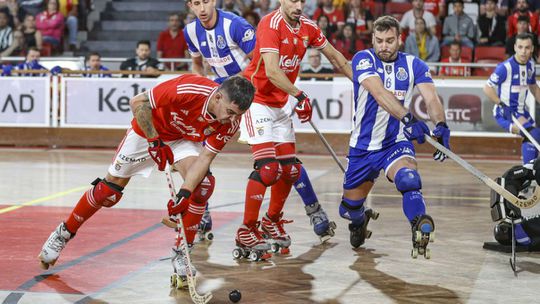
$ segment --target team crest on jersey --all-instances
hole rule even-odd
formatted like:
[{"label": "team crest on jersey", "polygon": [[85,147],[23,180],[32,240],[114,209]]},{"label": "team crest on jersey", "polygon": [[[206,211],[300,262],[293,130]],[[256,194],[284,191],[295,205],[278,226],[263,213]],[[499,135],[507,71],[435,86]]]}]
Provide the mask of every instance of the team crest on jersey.
[{"label": "team crest on jersey", "polygon": [[254,38],[255,34],[254,30],[252,29],[248,29],[244,34],[243,39],[242,37],[242,42],[246,42],[252,40]]},{"label": "team crest on jersey", "polygon": [[407,79],[408,77],[408,73],[406,71],[403,67],[399,67],[397,72],[396,74],[396,78],[401,81],[403,81]]},{"label": "team crest on jersey", "polygon": [[208,127],[204,129],[203,134],[206,136],[210,135],[211,133],[215,131],[211,126],[208,126]]},{"label": "team crest on jersey", "polygon": [[499,76],[497,74],[493,73],[490,77],[490,81],[495,82],[493,83],[497,83],[499,80]]},{"label": "team crest on jersey", "polygon": [[225,40],[223,36],[219,35],[218,34],[217,41],[217,47],[220,49],[224,49],[226,46]]},{"label": "team crest on jersey", "polygon": [[365,70],[370,68],[374,66],[373,65],[369,59],[365,58],[365,59],[360,60],[356,67],[356,70]]},{"label": "team crest on jersey", "polygon": [[201,116],[199,116],[197,120],[199,122],[203,122],[206,120]]},{"label": "team crest on jersey", "polygon": [[257,131],[260,136],[264,135],[264,128],[262,127],[257,127]]},{"label": "team crest on jersey", "polygon": [[298,39],[297,38],[293,38],[293,44],[296,45],[297,45],[298,41]]},{"label": "team crest on jersey", "polygon": [[392,66],[390,65],[386,65],[385,68],[385,70],[387,74],[391,74],[393,69],[392,70]]},{"label": "team crest on jersey", "polygon": [[533,70],[532,69],[528,69],[527,72],[527,78],[531,78],[533,74]]},{"label": "team crest on jersey", "polygon": [[302,38],[304,46],[305,47],[307,48],[308,47],[308,43],[309,37],[307,36],[303,36]]}]

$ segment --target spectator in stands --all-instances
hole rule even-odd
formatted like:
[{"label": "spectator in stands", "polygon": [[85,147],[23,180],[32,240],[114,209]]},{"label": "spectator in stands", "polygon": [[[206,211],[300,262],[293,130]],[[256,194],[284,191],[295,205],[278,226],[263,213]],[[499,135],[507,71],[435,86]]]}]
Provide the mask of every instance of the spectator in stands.
[{"label": "spectator in stands", "polygon": [[341,31],[345,24],[344,11],[335,7],[332,0],[322,0],[322,6],[317,8],[313,16],[313,20],[318,20],[319,17],[323,15],[327,16],[328,20],[328,31],[333,34]]},{"label": "spectator in stands", "polygon": [[16,0],[1,0],[0,3],[0,11],[5,11],[8,15],[8,22],[9,26],[13,29],[17,29],[20,25],[19,13],[18,12],[19,10],[18,5]]},{"label": "spectator in stands", "polygon": [[[319,6],[318,0],[313,0],[311,1],[306,1],[304,6],[303,13],[306,16],[314,20],[317,20],[313,17],[316,10]],[[273,8],[276,9],[278,5],[277,6],[276,0],[273,0],[272,3],[276,3],[276,5],[272,5]]]},{"label": "spectator in stands", "polygon": [[35,17],[29,14],[25,16],[24,21],[22,27],[22,32],[24,35],[25,45],[28,49],[28,47],[35,47],[40,50],[42,49],[42,45],[43,39],[42,34],[36,27]]},{"label": "spectator in stands", "polygon": [[[504,17],[508,15],[509,4],[509,0],[496,0],[495,2],[496,6],[495,11],[496,9],[497,14]],[[480,3],[480,14],[484,14],[486,11],[487,0],[481,0]]]},{"label": "spectator in stands", "polygon": [[405,52],[413,55],[427,62],[438,62],[440,57],[440,53],[439,42],[436,36],[434,35],[427,29],[425,21],[423,18],[417,18],[415,22],[415,30],[412,34],[411,32],[406,39],[405,46]]},{"label": "spectator in stands", "polygon": [[424,9],[425,11],[429,11],[431,13],[436,17],[439,22],[443,20],[446,14],[445,9],[445,0],[424,0]]},{"label": "spectator in stands", "polygon": [[58,0],[49,0],[47,4],[47,9],[36,16],[36,25],[37,29],[41,31],[43,36],[43,42],[49,43],[55,47],[55,48],[60,49],[60,43],[61,43],[64,30],[64,17],[58,10]]},{"label": "spectator in stands", "polygon": [[[47,69],[39,63],[40,53],[38,49],[34,47],[30,47],[27,54],[24,62],[14,67],[10,65],[4,65],[2,73],[3,76],[11,76],[13,70],[43,70],[47,71]],[[17,73],[18,76],[36,77],[41,76],[47,76],[47,73]],[[56,66],[50,71],[55,74],[59,73],[62,69],[58,66]]]},{"label": "spectator in stands", "polygon": [[[439,75],[444,76],[471,76],[470,67],[460,66],[442,66],[439,71]],[[454,41],[450,44],[450,48],[449,50],[450,56],[441,60],[442,63],[462,63],[464,62],[461,56],[461,45],[459,41]]]},{"label": "spectator in stands", "polygon": [[73,52],[77,50],[77,45],[78,23],[78,4],[79,0],[59,0],[59,9],[60,13],[64,16],[65,24],[68,29],[68,35],[69,50]]},{"label": "spectator in stands", "polygon": [[[530,33],[530,21],[528,15],[520,15],[517,20],[516,30],[517,30],[516,34],[508,38],[506,45],[506,50],[505,52],[508,57],[514,56],[515,52],[514,47],[517,35],[524,33]],[[533,58],[537,59],[536,58],[538,53],[538,39],[536,35],[532,35],[534,51],[533,49]]]},{"label": "spectator in stands", "polygon": [[8,23],[9,21],[9,17],[7,13],[3,11],[0,11],[0,52],[3,52],[11,46],[13,42],[13,36],[12,29],[9,25]]},{"label": "spectator in stands", "polygon": [[424,0],[412,0],[412,4],[413,8],[405,13],[402,17],[401,22],[400,20],[400,25],[403,30],[408,30],[412,33],[415,29],[416,18],[422,17],[424,20],[428,29],[430,30],[433,35],[436,35],[436,20],[434,16],[431,12],[424,10]]},{"label": "spectator in stands", "polygon": [[[157,42],[157,55],[158,59],[163,58],[188,58],[188,49],[186,41],[182,30],[183,26],[181,23],[181,18],[179,14],[175,13],[170,13],[168,20],[168,28],[160,33]],[[186,64],[174,64],[174,70],[183,69],[187,68]]]},{"label": "spectator in stands", "polygon": [[330,43],[331,43],[333,46],[335,42],[333,33],[331,33],[328,26],[329,26],[329,23],[328,18],[326,15],[322,15],[318,17],[317,21],[317,25]]},{"label": "spectator in stands", "polygon": [[243,15],[242,14],[241,12],[245,10],[245,5],[244,5],[241,0],[238,5],[240,5],[239,6],[238,10],[235,6],[235,0],[223,0],[223,11],[227,11],[235,14],[239,16]]},{"label": "spectator in stands", "polygon": [[537,14],[530,11],[529,6],[527,0],[517,0],[516,5],[516,11],[508,17],[507,37],[513,37],[517,32],[517,25],[519,16],[526,16],[529,18],[530,22],[528,30],[531,33],[538,34],[538,23],[539,19]]},{"label": "spectator in stands", "polygon": [[348,60],[352,60],[352,57],[359,51],[365,49],[364,43],[359,39],[357,39],[354,30],[355,25],[347,23],[343,28],[340,33],[336,37],[334,47]]},{"label": "spectator in stands", "polygon": [[0,57],[15,56],[23,56],[25,53],[26,48],[25,47],[25,39],[23,33],[20,31],[17,30],[13,31],[13,40],[12,44],[8,48],[1,52],[0,53]]},{"label": "spectator in stands", "polygon": [[190,11],[186,13],[183,24],[188,24],[195,20],[196,19],[196,15],[192,12]]},{"label": "spectator in stands", "polygon": [[[315,49],[309,49],[308,54],[308,58],[309,66],[301,71],[303,73],[316,74],[333,74],[334,72],[332,68],[324,67],[321,62],[321,54],[319,50]],[[331,77],[317,78],[301,77],[301,80],[313,80],[330,81],[334,78],[330,76]]]},{"label": "spectator in stands", "polygon": [[25,16],[29,14],[30,15],[35,16],[39,13],[43,11],[44,7],[44,0],[17,0],[19,8],[19,16],[23,21]]},{"label": "spectator in stands", "polygon": [[[159,70],[163,70],[163,65],[159,61],[155,59],[150,57],[151,53],[151,45],[150,41],[146,40],[142,40],[137,42],[136,53],[136,57],[125,60],[127,61],[122,62],[120,68],[121,70],[134,71],[156,72]],[[148,78],[154,78],[159,76],[157,75],[144,75],[135,74],[131,75],[124,75],[121,77]]]},{"label": "spectator in stands", "polygon": [[255,29],[256,29],[258,24],[260,20],[260,18],[258,14],[252,11],[248,11],[244,13],[242,17]]},{"label": "spectator in stands", "polygon": [[[85,61],[86,63],[84,69],[86,71],[109,71],[109,69],[102,65],[101,62],[101,57],[100,53],[96,52],[91,52],[86,56]],[[92,78],[110,78],[112,74],[106,73],[93,74],[88,73],[90,74],[82,74],[83,77]]]},{"label": "spectator in stands", "polygon": [[479,37],[478,44],[488,46],[503,46],[506,38],[505,19],[504,17],[497,14],[496,7],[497,7],[496,0],[487,0],[485,6],[485,13],[480,15],[478,19],[478,25]]},{"label": "spectator in stands", "polygon": [[269,0],[259,0],[258,3],[253,11],[255,13],[259,16],[259,20],[260,19],[271,12],[276,8],[272,6],[271,5],[271,1]]},{"label": "spectator in stands", "polygon": [[351,0],[349,4],[349,13],[346,22],[350,23],[355,25],[355,32],[358,38],[360,38],[366,45],[370,42],[373,29],[373,22],[374,18],[370,11],[364,7],[364,0]]},{"label": "spectator in stands", "polygon": [[445,18],[442,32],[443,36],[442,47],[450,44],[454,41],[460,42],[464,46],[471,48],[474,48],[474,41],[476,37],[477,33],[476,27],[472,19],[463,11],[464,7],[463,0],[454,0],[453,5],[454,13],[451,15]]}]

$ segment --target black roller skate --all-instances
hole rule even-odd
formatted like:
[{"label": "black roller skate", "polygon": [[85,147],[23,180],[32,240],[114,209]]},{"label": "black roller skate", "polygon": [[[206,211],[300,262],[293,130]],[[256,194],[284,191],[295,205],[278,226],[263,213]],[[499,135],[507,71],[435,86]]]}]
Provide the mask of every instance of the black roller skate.
[{"label": "black roller skate", "polygon": [[268,239],[271,247],[271,251],[274,253],[280,252],[280,254],[289,254],[290,252],[291,239],[283,227],[284,224],[292,223],[292,220],[286,220],[282,219],[283,213],[282,211],[275,222],[270,219],[266,213],[262,219],[261,224],[264,237]]},{"label": "black roller skate", "polygon": [[325,242],[335,235],[336,224],[332,221],[329,221],[328,217],[326,213],[317,201],[316,203],[309,205],[305,206],[306,213],[310,218],[310,222],[313,227],[315,233],[319,236],[321,243]]},{"label": "black roller skate", "polygon": [[435,228],[433,219],[429,215],[425,214],[416,216],[411,223],[412,227],[412,238],[413,248],[411,252],[411,256],[416,259],[419,254],[424,256],[426,259],[430,259],[431,255],[430,249],[427,246],[429,242],[433,242],[435,238],[435,234],[434,232]]},{"label": "black roller skate", "polygon": [[197,233],[197,234],[199,241],[206,241],[204,240],[212,241],[214,237],[213,233],[211,232],[212,226],[212,219],[210,213],[208,209],[206,209],[204,213],[198,228]]},{"label": "black roller skate", "polygon": [[258,222],[256,226],[250,227],[243,225],[238,229],[236,237],[236,247],[232,253],[234,259],[238,260],[243,258],[248,259],[254,262],[269,259],[272,255],[267,251],[270,249],[270,245],[266,241],[261,235],[258,229],[259,224]]},{"label": "black roller skate", "polygon": [[364,244],[366,238],[371,238],[372,231],[368,230],[367,227],[370,219],[377,220],[379,216],[379,213],[375,211],[370,208],[366,208],[364,215],[364,222],[360,225],[349,224],[350,236],[350,242],[352,247],[357,248]]}]

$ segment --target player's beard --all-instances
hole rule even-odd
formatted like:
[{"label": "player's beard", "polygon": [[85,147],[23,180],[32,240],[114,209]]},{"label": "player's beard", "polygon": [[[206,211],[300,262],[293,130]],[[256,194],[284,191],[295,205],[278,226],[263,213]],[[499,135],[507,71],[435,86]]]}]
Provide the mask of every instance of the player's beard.
[{"label": "player's beard", "polygon": [[377,52],[377,56],[383,61],[387,62],[392,61],[396,58],[397,50],[393,51],[395,52],[388,52],[390,51],[385,52],[381,51]]}]

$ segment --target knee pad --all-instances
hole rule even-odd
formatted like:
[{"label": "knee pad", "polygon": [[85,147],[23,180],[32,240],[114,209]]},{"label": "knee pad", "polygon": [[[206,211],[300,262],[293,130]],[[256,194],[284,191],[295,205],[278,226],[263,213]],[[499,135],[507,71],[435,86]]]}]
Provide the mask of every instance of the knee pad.
[{"label": "knee pad", "polygon": [[281,166],[277,159],[271,158],[263,158],[265,159],[256,160],[254,166],[254,170],[249,177],[251,179],[257,181],[261,183],[267,187],[271,186],[277,182],[281,176],[282,172]]},{"label": "knee pad", "polygon": [[282,174],[281,176],[286,183],[292,184],[296,182],[299,178],[302,167],[300,163],[298,163],[296,158],[287,158],[289,159],[284,159],[279,161],[281,165],[282,169]]},{"label": "knee pad", "polygon": [[407,193],[405,192],[420,190],[422,187],[420,176],[416,170],[408,168],[402,168],[396,173],[395,177],[394,182],[398,191],[402,193]]},{"label": "knee pad", "polygon": [[123,194],[122,192],[123,188],[113,183],[109,182],[104,179],[98,178],[91,183],[95,187],[89,193],[90,197],[88,198],[97,206],[101,206],[110,208],[120,201]]},{"label": "knee pad", "polygon": [[199,185],[195,188],[191,196],[192,200],[198,203],[206,203],[213,193],[215,186],[215,177],[209,172],[203,179]]},{"label": "knee pad", "polygon": [[364,218],[364,213],[365,209],[363,205],[366,199],[365,198],[358,200],[352,200],[345,198],[343,198],[339,207],[339,213],[341,217],[350,220],[354,223],[363,222]]},{"label": "knee pad", "polygon": [[502,245],[511,245],[512,236],[511,233],[511,224],[507,222],[503,221],[499,223],[494,227],[494,236],[498,243]]}]

